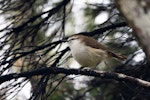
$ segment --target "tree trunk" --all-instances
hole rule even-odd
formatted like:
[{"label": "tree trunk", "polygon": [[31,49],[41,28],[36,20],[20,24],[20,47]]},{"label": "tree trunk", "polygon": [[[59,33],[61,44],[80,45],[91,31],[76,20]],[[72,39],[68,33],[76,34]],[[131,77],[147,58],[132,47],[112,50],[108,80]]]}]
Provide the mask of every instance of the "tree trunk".
[{"label": "tree trunk", "polygon": [[149,4],[150,6],[150,1],[148,0],[115,0],[117,6],[122,13],[126,19],[128,24],[129,24],[130,28],[131,26],[134,32],[134,34],[138,40],[140,45],[141,45],[143,49],[146,54],[147,58],[147,60],[150,64],[150,8]]}]

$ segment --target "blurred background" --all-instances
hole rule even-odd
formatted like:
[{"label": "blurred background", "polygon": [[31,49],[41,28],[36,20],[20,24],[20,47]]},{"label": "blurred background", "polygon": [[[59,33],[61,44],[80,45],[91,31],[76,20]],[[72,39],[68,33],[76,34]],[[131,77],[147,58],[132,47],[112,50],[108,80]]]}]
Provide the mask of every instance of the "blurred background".
[{"label": "blurred background", "polygon": [[[102,29],[100,33],[92,34],[91,36],[96,39],[107,47],[114,52],[120,54],[127,56],[129,58],[125,61],[119,61],[115,59],[111,58],[106,61],[99,64],[94,70],[101,70],[110,71],[121,73],[142,79],[149,80],[149,70],[147,70],[145,54],[141,48],[138,44],[137,41],[133,35],[133,32],[131,28],[126,25],[125,19],[122,15],[117,9],[115,5],[114,0],[0,0],[0,67],[0,74],[4,75],[12,73],[20,73],[37,69],[45,67],[52,67],[75,68],[77,69],[81,67],[72,57],[70,52],[67,47],[67,43],[62,43],[61,40],[66,37],[75,34],[82,32],[92,33],[93,31],[98,29]],[[14,79],[10,81],[2,83],[0,86],[0,100],[149,100],[150,96],[145,90],[135,86],[131,83],[122,82],[118,82],[114,80],[103,79],[97,78],[78,75],[42,75],[40,76],[36,76],[24,78]]]}]

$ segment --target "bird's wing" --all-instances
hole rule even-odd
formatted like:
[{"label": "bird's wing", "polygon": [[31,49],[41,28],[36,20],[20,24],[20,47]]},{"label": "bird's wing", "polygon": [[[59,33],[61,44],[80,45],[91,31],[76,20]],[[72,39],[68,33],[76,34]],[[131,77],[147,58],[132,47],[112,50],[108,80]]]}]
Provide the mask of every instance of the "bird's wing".
[{"label": "bird's wing", "polygon": [[87,39],[88,37],[88,41],[85,42],[85,45],[92,47],[96,49],[99,49],[108,50],[106,47],[101,44],[96,40],[91,37],[89,37],[85,36],[83,39],[83,41],[87,40],[86,37]]}]

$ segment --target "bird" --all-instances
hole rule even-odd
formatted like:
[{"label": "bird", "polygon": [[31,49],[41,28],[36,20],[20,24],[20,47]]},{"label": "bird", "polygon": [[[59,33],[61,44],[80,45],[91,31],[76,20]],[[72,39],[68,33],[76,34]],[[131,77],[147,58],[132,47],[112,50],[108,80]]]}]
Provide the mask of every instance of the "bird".
[{"label": "bird", "polygon": [[117,54],[112,52],[111,50],[106,47],[102,44],[100,43],[95,39],[91,37],[79,34],[74,34],[76,35],[69,36],[67,39],[68,45],[71,51],[73,58],[83,67],[94,67],[101,63],[104,60],[108,58],[112,57],[116,58],[120,60],[126,60],[127,58],[126,56]]}]

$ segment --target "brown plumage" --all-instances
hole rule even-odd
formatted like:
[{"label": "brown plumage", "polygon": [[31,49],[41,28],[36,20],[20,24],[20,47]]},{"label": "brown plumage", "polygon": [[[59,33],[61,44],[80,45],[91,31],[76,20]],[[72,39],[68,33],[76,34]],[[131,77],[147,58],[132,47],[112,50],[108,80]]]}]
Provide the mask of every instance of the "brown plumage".
[{"label": "brown plumage", "polygon": [[[107,52],[108,56],[116,58],[120,60],[125,60],[128,58],[126,56],[117,54],[110,51],[110,49],[109,49],[103,45],[98,42],[98,41],[91,37],[86,36],[84,35],[76,34],[72,36],[79,36],[75,38],[77,39],[78,37],[82,37],[81,40],[82,38],[81,42],[82,42],[86,45],[96,49],[101,49]],[[87,42],[87,40],[88,40],[88,41]],[[93,45],[93,43],[94,43],[94,44]]]},{"label": "brown plumage", "polygon": [[125,60],[126,58],[125,56],[119,55],[112,52],[107,48],[94,39],[94,38],[82,35],[81,35],[77,34],[79,35],[74,35],[70,37],[66,40],[68,40],[69,49],[70,47],[71,51],[73,57],[80,65],[90,67],[97,66],[100,62],[105,60],[106,59],[110,57],[113,57],[121,60]]}]

